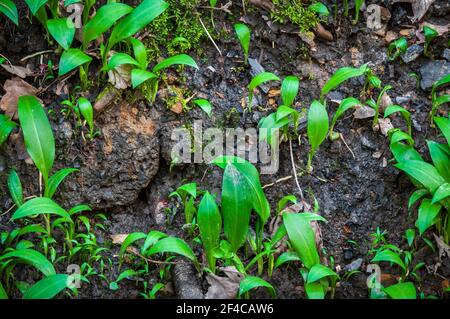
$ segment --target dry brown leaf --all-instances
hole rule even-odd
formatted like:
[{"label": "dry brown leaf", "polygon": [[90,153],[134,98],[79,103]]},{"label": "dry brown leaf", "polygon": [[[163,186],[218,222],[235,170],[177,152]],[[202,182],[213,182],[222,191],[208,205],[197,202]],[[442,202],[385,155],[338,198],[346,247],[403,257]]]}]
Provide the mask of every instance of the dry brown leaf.
[{"label": "dry brown leaf", "polygon": [[5,112],[5,114],[11,118],[16,120],[18,119],[17,110],[18,97],[25,95],[36,95],[38,91],[36,88],[24,81],[18,77],[14,77],[14,78],[6,80],[2,88],[7,92],[3,96],[0,101],[0,109]]},{"label": "dry brown leaf", "polygon": [[280,95],[281,90],[278,88],[271,88],[268,93],[268,97],[276,97]]},{"label": "dry brown leaf", "polygon": [[108,80],[115,88],[120,89],[125,89],[129,87],[130,87],[131,81],[131,74],[132,66],[130,65],[124,64],[118,66],[112,70],[108,71]]},{"label": "dry brown leaf", "polygon": [[382,112],[389,106],[393,104],[392,100],[389,95],[385,92],[382,97],[380,103],[379,108],[380,112]]},{"label": "dry brown leaf", "polygon": [[378,126],[380,131],[384,136],[388,136],[388,132],[392,129],[394,128],[389,118],[379,118],[378,121]]},{"label": "dry brown leaf", "polygon": [[225,273],[226,277],[222,277],[211,273],[206,276],[206,280],[210,285],[206,294],[205,299],[232,299],[236,298],[237,293],[239,289],[240,282],[244,279],[244,275],[237,271],[237,269],[233,266],[230,266],[220,269]]},{"label": "dry brown leaf", "polygon": [[112,236],[111,234],[112,243],[115,244],[121,245],[129,234],[113,234]]},{"label": "dry brown leaf", "polygon": [[333,41],[333,36],[331,32],[327,30],[319,23],[314,29],[314,34],[318,37],[326,41],[330,41],[329,42]]},{"label": "dry brown leaf", "polygon": [[356,106],[355,111],[353,114],[353,116],[357,119],[363,119],[370,118],[375,116],[375,111],[374,109],[370,107],[365,105],[360,105],[362,106]]},{"label": "dry brown leaf", "polygon": [[181,114],[183,110],[183,106],[181,102],[177,102],[173,104],[170,108],[170,110],[176,114]]},{"label": "dry brown leaf", "polygon": [[393,0],[394,3],[399,2],[407,3],[411,3],[413,12],[413,17],[410,17],[411,21],[414,22],[421,20],[428,10],[431,5],[436,1],[434,0]]},{"label": "dry brown leaf", "polygon": [[8,72],[14,75],[18,76],[22,78],[27,78],[25,77],[30,76],[34,73],[27,67],[17,66],[6,64],[1,64],[2,67]]}]

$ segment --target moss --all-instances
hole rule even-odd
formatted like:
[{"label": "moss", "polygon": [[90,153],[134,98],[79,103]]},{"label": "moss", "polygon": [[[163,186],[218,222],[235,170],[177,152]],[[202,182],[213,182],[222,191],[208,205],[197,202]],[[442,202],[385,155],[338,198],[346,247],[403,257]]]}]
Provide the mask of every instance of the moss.
[{"label": "moss", "polygon": [[302,32],[308,32],[317,25],[320,21],[320,19],[314,11],[308,9],[306,5],[302,2],[297,0],[272,0],[275,6],[275,10],[271,14],[272,19],[276,22],[283,23],[291,22],[299,27]]},{"label": "moss", "polygon": [[[201,0],[167,0],[170,7],[150,24],[149,29],[151,32],[151,37],[146,42],[149,58],[153,60],[157,59],[161,54],[163,50],[167,50],[168,55],[172,55],[186,52],[192,49],[197,50],[197,53],[201,53],[200,44],[201,40],[206,36],[204,31],[198,19],[197,8],[200,4]],[[206,16],[203,20],[207,19]]]}]

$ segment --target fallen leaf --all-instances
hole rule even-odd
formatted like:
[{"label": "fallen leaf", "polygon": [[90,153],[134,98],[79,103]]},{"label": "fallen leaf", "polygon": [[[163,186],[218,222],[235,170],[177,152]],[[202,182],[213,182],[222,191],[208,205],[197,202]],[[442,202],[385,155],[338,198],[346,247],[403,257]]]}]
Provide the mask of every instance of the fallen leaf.
[{"label": "fallen leaf", "polygon": [[218,276],[214,274],[210,273],[206,276],[206,280],[210,285],[206,294],[205,299],[232,299],[236,298],[239,288],[240,282],[244,279],[244,275],[237,271],[237,269],[233,266],[229,266],[221,269],[227,277]]},{"label": "fallen leaf", "polygon": [[422,18],[426,13],[431,5],[436,1],[434,0],[393,0],[393,3],[401,2],[406,3],[411,3],[413,12],[413,17],[410,17],[411,21],[415,22],[422,19]]},{"label": "fallen leaf", "polygon": [[268,97],[276,97],[280,95],[281,90],[278,88],[274,88],[270,89],[268,93]]},{"label": "fallen leaf", "polygon": [[389,43],[395,40],[396,38],[397,40],[397,33],[393,31],[387,31],[385,38],[385,40],[388,44]]},{"label": "fallen leaf", "polygon": [[324,28],[319,22],[314,29],[314,31],[313,31],[316,36],[326,41],[328,41],[330,42],[334,40],[332,33]]},{"label": "fallen leaf", "polygon": [[250,4],[251,3],[269,11],[271,11],[275,9],[275,7],[271,0],[250,0]]},{"label": "fallen leaf", "polygon": [[181,114],[183,110],[183,106],[181,102],[177,102],[173,104],[170,108],[170,110],[176,114]]},{"label": "fallen leaf", "polygon": [[129,234],[113,234],[112,236],[111,234],[112,243],[115,244],[121,245]]},{"label": "fallen leaf", "polygon": [[7,92],[3,96],[0,101],[0,108],[4,113],[12,119],[18,120],[17,109],[18,97],[26,95],[36,95],[38,91],[36,88],[24,81],[18,77],[14,77],[14,78],[6,80],[2,88]]},{"label": "fallen leaf", "polygon": [[355,107],[355,111],[353,114],[354,118],[359,119],[363,119],[370,118],[375,116],[375,110],[372,108],[366,105],[360,105]]},{"label": "fallen leaf", "polygon": [[394,128],[389,118],[379,118],[378,120],[378,124],[380,132],[385,136],[388,136],[388,132],[392,129]]},{"label": "fallen leaf", "polygon": [[124,64],[116,67],[112,70],[108,71],[108,80],[115,88],[120,89],[125,89],[131,86],[131,74],[132,66],[130,65]]},{"label": "fallen leaf", "polygon": [[386,91],[381,98],[381,99],[379,107],[380,112],[382,112],[389,106],[393,104],[392,100]]},{"label": "fallen leaf", "polygon": [[27,78],[25,77],[30,76],[34,73],[27,67],[17,66],[6,64],[1,64],[0,66],[1,66],[8,72],[14,75],[18,76],[22,78]]}]

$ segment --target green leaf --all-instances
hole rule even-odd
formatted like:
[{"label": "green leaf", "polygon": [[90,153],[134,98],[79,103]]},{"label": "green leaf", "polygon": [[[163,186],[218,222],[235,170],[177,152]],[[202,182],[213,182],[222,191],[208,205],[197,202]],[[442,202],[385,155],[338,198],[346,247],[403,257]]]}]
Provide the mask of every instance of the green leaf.
[{"label": "green leaf", "polygon": [[18,219],[35,215],[46,214],[54,214],[65,218],[71,220],[70,215],[62,208],[52,200],[50,198],[42,197],[37,197],[25,202],[22,206],[16,210],[12,217],[13,221]]},{"label": "green leaf", "polygon": [[139,66],[139,63],[133,58],[129,55],[124,53],[115,53],[110,59],[108,63],[108,70],[111,70],[121,65],[126,64],[134,65]]},{"label": "green leaf", "polygon": [[263,225],[270,216],[270,206],[262,188],[260,181],[259,174],[256,168],[249,162],[244,159],[233,156],[220,156],[212,162],[222,168],[226,167],[227,163],[232,163],[236,169],[240,172],[245,180],[248,187],[244,188],[246,189],[250,188],[250,192],[252,201],[252,206],[261,219]]},{"label": "green leaf", "polygon": [[94,120],[93,107],[89,100],[83,97],[80,97],[78,101],[78,107],[80,111],[81,114],[88,124],[91,137],[92,137],[93,132],[94,128]]},{"label": "green leaf", "polygon": [[251,108],[253,101],[253,92],[256,87],[266,82],[271,81],[279,81],[280,79],[279,77],[272,73],[268,72],[264,72],[257,74],[251,81],[248,86],[249,94],[249,104],[248,104]]},{"label": "green leaf", "polygon": [[389,44],[388,49],[388,59],[392,61],[396,59],[399,55],[405,52],[406,52],[408,45],[407,40],[406,38],[402,36]]},{"label": "green leaf", "polygon": [[436,218],[438,215],[442,206],[438,203],[434,204],[428,199],[424,199],[419,207],[418,212],[418,216],[415,224],[419,231],[419,235],[422,235],[429,227],[433,226],[436,222]]},{"label": "green leaf", "polygon": [[212,106],[210,102],[208,100],[204,99],[197,99],[192,102],[199,106],[210,118],[212,110]]},{"label": "green leaf", "polygon": [[154,254],[161,253],[173,253],[181,255],[187,258],[193,262],[198,267],[198,262],[191,248],[187,244],[186,242],[181,239],[174,237],[167,237],[162,239],[157,242],[149,249],[147,254],[150,256]]},{"label": "green leaf", "polygon": [[330,136],[338,119],[349,109],[356,107],[356,106],[361,104],[361,103],[358,99],[351,97],[349,97],[342,100],[334,116],[333,117],[330,130]]},{"label": "green leaf", "polygon": [[284,105],[288,106],[292,105],[298,93],[299,87],[299,79],[295,76],[287,76],[283,81],[281,87],[281,97]]},{"label": "green leaf", "polygon": [[6,141],[8,137],[11,132],[17,125],[17,124],[9,119],[9,117],[3,114],[0,114],[0,146]]},{"label": "green leaf", "polygon": [[252,198],[251,191],[245,177],[234,165],[230,163],[226,166],[223,177],[222,186],[222,209],[224,229],[224,233],[231,245],[231,250],[235,252],[245,243],[247,236],[249,226],[250,216],[252,208]]},{"label": "green leaf", "polygon": [[139,40],[135,38],[130,38],[130,41],[133,47],[133,52],[135,57],[138,62],[141,69],[147,69],[148,64],[147,55],[146,49],[143,43]]},{"label": "green leaf", "polygon": [[445,85],[449,83],[450,83],[450,73],[445,75],[440,79],[438,80],[433,84],[431,94],[432,98],[434,98],[436,90],[440,87]]},{"label": "green leaf", "polygon": [[395,299],[415,299],[417,298],[416,291],[414,284],[411,282],[402,282],[404,283],[399,283],[388,287],[383,289],[383,290],[390,298]]},{"label": "green leaf", "polygon": [[167,235],[166,234],[159,231],[150,231],[147,235],[147,236],[141,249],[141,253],[144,255],[147,255],[147,251],[149,247],[153,246],[156,242],[163,238],[167,237]]},{"label": "green leaf", "polygon": [[49,1],[47,0],[25,0],[25,1],[30,9],[30,10],[34,16],[35,14],[36,16],[36,12],[44,5]]},{"label": "green leaf", "polygon": [[47,117],[46,113],[36,97],[32,96],[20,96],[18,100],[18,114],[22,129],[26,148],[28,153],[36,166],[43,176],[45,184],[47,183],[49,175],[53,165],[55,153],[55,143],[51,127]]},{"label": "green leaf", "polygon": [[161,0],[144,0],[128,15],[117,24],[114,28],[111,34],[106,48],[106,53],[117,43],[133,35],[142,29],[153,20],[168,8],[168,4]]},{"label": "green leaf", "polygon": [[197,69],[198,69],[198,67],[196,63],[189,55],[184,54],[180,54],[165,59],[156,65],[152,70],[155,73],[162,70],[163,69],[176,65],[185,65],[193,67]]},{"label": "green leaf", "polygon": [[[285,105],[280,105],[277,110],[276,113],[276,120],[277,124],[270,127],[280,127],[284,126],[286,122],[284,121],[283,120],[290,115],[292,116],[293,123],[296,123],[298,119],[298,112],[294,109]],[[281,124],[283,126],[278,126]]]},{"label": "green leaf", "polygon": [[384,116],[385,118],[393,114],[398,112],[402,114],[402,115],[406,120],[406,118],[410,119],[410,112],[408,111],[404,108],[398,105],[390,105],[385,109],[384,114]]},{"label": "green leaf", "polygon": [[402,141],[406,141],[409,145],[413,146],[414,145],[414,141],[412,137],[407,133],[402,131],[399,129],[391,129],[388,133],[388,134],[390,137],[390,144],[394,144],[398,143]]},{"label": "green leaf", "polygon": [[311,105],[308,112],[307,123],[307,133],[309,141],[311,145],[311,152],[314,154],[327,135],[329,126],[328,120],[328,114],[326,110],[325,106],[316,100],[314,100]]},{"label": "green leaf", "polygon": [[27,290],[23,296],[23,299],[51,299],[66,288],[68,288],[70,283],[70,276],[66,274],[55,274],[44,278],[39,281]]},{"label": "green leaf", "polygon": [[187,183],[177,188],[177,192],[184,198],[188,195],[187,194],[191,195],[194,198],[196,198],[197,194],[197,187],[195,182],[193,183]]},{"label": "green leaf", "polygon": [[380,251],[379,251],[371,261],[372,262],[378,262],[382,261],[389,262],[396,264],[401,267],[404,271],[406,271],[406,267],[404,263],[397,253],[394,252],[388,249]]},{"label": "green leaf", "polygon": [[238,296],[241,296],[249,291],[258,287],[265,287],[270,294],[272,298],[276,298],[276,294],[275,290],[271,284],[270,284],[266,281],[258,277],[250,276],[246,276],[240,283]]},{"label": "green leaf", "polygon": [[325,84],[321,91],[321,100],[323,100],[324,96],[336,88],[341,84],[347,80],[351,78],[360,76],[366,73],[368,69],[367,64],[365,64],[358,68],[348,67],[344,67],[337,70],[332,76]]},{"label": "green leaf", "polygon": [[250,38],[251,38],[250,29],[245,24],[241,23],[238,23],[234,25],[234,27],[235,31],[238,38],[243,49],[245,58],[245,61],[247,64],[249,52]]},{"label": "green leaf", "polygon": [[214,271],[216,262],[213,252],[214,249],[219,246],[220,237],[222,225],[222,221],[220,212],[216,204],[214,197],[209,194],[209,192],[206,192],[203,197],[198,208],[197,221],[199,229],[201,239],[203,244],[210,269]]},{"label": "green leaf", "polygon": [[44,196],[50,198],[52,198],[58,187],[63,180],[70,174],[74,172],[78,171],[78,169],[72,168],[66,168],[60,170],[51,176],[49,179],[47,188],[45,189]]},{"label": "green leaf", "polygon": [[414,191],[412,195],[410,197],[408,203],[408,209],[412,209],[410,208],[420,199],[426,195],[429,194],[429,191],[425,189],[419,189],[415,191]]},{"label": "green leaf", "polygon": [[407,162],[410,160],[424,161],[423,160],[420,154],[411,145],[407,145],[403,143],[391,143],[390,146],[391,151],[393,154],[397,162]]},{"label": "green leaf", "polygon": [[14,169],[12,169],[9,174],[8,177],[7,183],[10,194],[13,201],[17,207],[20,207],[23,203],[23,194],[22,185],[20,179],[18,175]]},{"label": "green leaf", "polygon": [[450,181],[450,155],[442,147],[447,146],[433,141],[427,141],[427,143],[429,150],[434,166],[442,177],[447,181]]},{"label": "green leaf", "polygon": [[405,236],[407,240],[408,244],[408,246],[410,246],[411,247],[414,241],[415,237],[415,230],[413,229],[407,229],[405,233]]},{"label": "green leaf", "polygon": [[47,20],[47,27],[49,32],[58,43],[62,47],[66,50],[70,49],[75,33],[75,26],[70,18],[58,18],[54,19]]},{"label": "green leaf", "polygon": [[426,42],[430,42],[439,35],[437,31],[434,29],[430,27],[425,25],[424,27],[423,25],[423,31],[425,38]]},{"label": "green leaf", "polygon": [[60,59],[58,76],[61,76],[86,63],[91,62],[92,58],[84,53],[79,49],[78,49],[71,48],[63,52]]},{"label": "green leaf", "polygon": [[17,8],[15,4],[10,0],[0,0],[0,12],[1,12],[7,16],[11,21],[18,26],[18,20],[19,20]]},{"label": "green leaf", "polygon": [[131,72],[131,80],[133,89],[134,89],[146,81],[152,79],[153,79],[158,77],[153,73],[145,70],[139,69],[133,69]]},{"label": "green leaf", "polygon": [[20,263],[28,264],[34,267],[40,271],[46,276],[54,275],[56,272],[52,264],[46,258],[46,257],[39,252],[31,249],[23,249],[19,250],[14,250],[0,256],[0,261],[8,259],[13,258],[17,259],[17,262]]},{"label": "green leaf", "polygon": [[413,160],[408,161],[395,164],[397,168],[405,172],[420,183],[432,194],[434,194],[435,190],[441,186],[445,181],[441,175],[438,172],[435,167],[430,164],[423,161]]},{"label": "green leaf", "polygon": [[105,32],[118,20],[127,14],[134,10],[133,8],[125,4],[121,3],[110,3],[104,5],[100,7],[95,15],[86,25],[83,29],[83,45],[86,49],[88,43],[93,40],[98,38],[101,34]]},{"label": "green leaf", "polygon": [[3,287],[2,283],[0,281],[0,300],[4,299],[8,299],[8,296],[6,292]]},{"label": "green leaf", "polygon": [[316,264],[310,269],[308,273],[307,282],[310,283],[318,281],[326,277],[338,277],[338,275],[332,270],[328,267],[325,266],[321,264]]},{"label": "green leaf", "polygon": [[437,125],[446,139],[449,146],[450,146],[450,120],[449,118],[441,117],[434,117],[434,120]]},{"label": "green leaf", "polygon": [[[285,117],[279,120],[277,120],[278,111],[262,118],[258,124],[259,129],[260,127],[259,138],[260,141],[266,141],[270,146],[277,142],[277,140],[272,138],[274,133],[284,126],[289,125],[290,121],[289,118]],[[280,112],[280,114],[284,113],[285,112]]]},{"label": "green leaf", "polygon": [[307,269],[311,269],[315,265],[319,263],[320,261],[315,242],[315,237],[309,221],[300,213],[283,213],[283,219],[290,241],[297,253],[303,263]]},{"label": "green leaf", "polygon": [[319,14],[319,15],[328,16],[329,16],[329,11],[327,7],[322,3],[321,2],[317,2],[312,4],[308,7],[308,10],[311,10]]},{"label": "green leaf", "polygon": [[317,282],[313,282],[311,283],[307,283],[305,286],[305,291],[307,295],[308,299],[324,299],[325,297],[325,292],[324,287],[321,283]]},{"label": "green leaf", "polygon": [[279,213],[284,209],[288,202],[290,202],[294,204],[297,204],[297,198],[293,195],[287,195],[280,199],[277,206],[277,213]]},{"label": "green leaf", "polygon": [[432,204],[434,204],[450,196],[450,183],[444,183],[437,189],[434,195],[432,200]]},{"label": "green leaf", "polygon": [[119,256],[120,260],[122,258],[126,250],[130,245],[139,240],[143,239],[147,237],[147,234],[140,232],[133,232],[135,233],[130,233],[125,239],[122,244],[120,249]]},{"label": "green leaf", "polygon": [[284,263],[292,261],[300,261],[300,258],[296,252],[288,251],[289,252],[282,253],[277,259],[275,263],[275,268],[277,268],[284,264]]}]

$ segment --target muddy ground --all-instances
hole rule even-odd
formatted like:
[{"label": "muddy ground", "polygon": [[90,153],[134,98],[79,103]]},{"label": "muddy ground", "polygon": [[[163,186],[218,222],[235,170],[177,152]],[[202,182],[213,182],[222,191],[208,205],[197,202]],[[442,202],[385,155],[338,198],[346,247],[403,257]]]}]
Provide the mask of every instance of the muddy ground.
[{"label": "muddy ground", "polygon": [[[433,47],[433,60],[421,56],[407,64],[400,59],[390,63],[387,58],[387,34],[382,32],[377,34],[366,27],[364,14],[357,25],[352,25],[349,19],[338,13],[336,21],[331,15],[324,25],[332,33],[334,40],[330,42],[316,38],[314,49],[302,41],[295,26],[270,23],[269,13],[253,4],[244,16],[240,1],[233,1],[232,15],[221,12],[215,13],[215,26],[230,36],[216,39],[222,56],[205,36],[200,56],[195,49],[190,53],[198,63],[200,70],[186,69],[180,74],[171,70],[168,82],[169,86],[182,87],[188,92],[209,99],[214,106],[211,119],[197,107],[182,115],[172,112],[162,97],[169,88],[163,84],[155,104],[151,105],[138,93],[131,91],[123,92],[96,115],[95,125],[102,133],[97,139],[83,141],[73,121],[63,119],[60,102],[68,97],[63,93],[58,96],[56,81],[39,95],[51,112],[51,120],[57,140],[56,168],[69,167],[80,168],[80,172],[65,181],[57,198],[64,208],[83,202],[108,215],[107,231],[98,233],[99,241],[110,243],[110,235],[157,229],[184,237],[182,211],[175,200],[168,198],[168,194],[186,181],[196,181],[200,189],[219,192],[221,184],[221,169],[203,164],[170,166],[171,129],[201,119],[205,127],[255,127],[261,117],[271,113],[277,105],[262,91],[256,96],[260,106],[249,112],[243,112],[242,101],[247,95],[246,86],[251,78],[251,69],[243,64],[241,49],[233,34],[232,24],[240,19],[248,24],[252,31],[250,57],[256,59],[265,69],[282,77],[292,74],[301,78],[296,107],[306,107],[320,95],[320,89],[334,71],[343,66],[359,66],[367,62],[384,83],[394,86],[389,94],[392,99],[411,111],[414,125],[414,139],[426,158],[426,139],[437,139],[435,130],[429,127],[428,115],[431,106],[429,97],[430,79],[437,79],[450,69],[450,62],[444,58],[449,38],[441,37]],[[407,212],[408,197],[414,189],[408,179],[390,164],[391,155],[386,137],[371,128],[371,119],[358,120],[347,114],[335,129],[342,133],[348,146],[341,141],[325,141],[314,158],[312,175],[302,174],[299,180],[308,201],[312,204],[314,195],[320,206],[320,214],[329,221],[322,225],[323,241],[327,256],[332,256],[341,270],[353,262],[361,262],[360,273],[340,283],[335,298],[367,298],[366,273],[370,235],[378,227],[387,231],[389,242],[405,248],[404,231],[414,226],[415,215]],[[0,51],[14,64],[20,64],[20,59],[35,52],[48,49],[40,26],[22,18],[19,29],[7,21],[0,29]],[[11,168],[17,168],[28,196],[38,191],[36,168],[25,162],[23,150],[13,137],[0,150],[0,208],[4,212],[13,205],[6,188],[7,171]],[[96,278],[94,285],[85,285],[79,290],[81,298],[138,298],[142,282],[123,281],[119,290],[111,291],[105,281]],[[264,277],[275,286],[279,298],[304,298],[301,277],[294,266],[275,271],[272,278]],[[409,3],[388,4],[380,1],[392,13],[386,29],[398,35],[401,30],[418,28],[407,18],[413,14]],[[450,265],[447,260],[438,271],[440,276],[429,275],[426,269],[420,271],[423,281],[417,285],[420,292],[441,296],[443,278],[450,278]],[[280,167],[277,174],[260,176],[263,185],[293,174],[288,143],[280,146]],[[444,0],[435,2],[421,21],[444,25],[450,23],[450,4]],[[293,178],[265,189],[273,212],[279,199],[288,194],[299,195]],[[358,95],[363,85],[363,79],[353,79],[331,94],[331,100]],[[294,154],[299,174],[305,169],[309,146],[304,133],[299,142],[294,143]],[[113,265],[106,273],[112,280],[118,275],[117,246],[109,245]],[[434,265],[437,256],[425,247],[421,253],[427,264]],[[13,227],[9,213],[0,215],[0,230]],[[85,95],[93,100],[104,87],[103,83],[91,88]],[[177,285],[170,284],[163,297],[177,297]],[[31,85],[46,87],[39,76],[26,78]],[[40,56],[27,60],[33,70],[39,70]],[[408,75],[413,72],[422,75],[421,87],[417,87],[416,79]],[[159,268],[155,265],[149,280],[154,283]],[[66,81],[71,88],[77,84],[77,77],[73,76]],[[11,77],[8,73],[0,71],[0,83]],[[91,68],[91,79],[99,76],[94,64]],[[334,112],[338,104],[328,101],[329,110]],[[394,118],[393,125],[403,127],[402,119]],[[167,207],[177,214],[166,216],[163,211]],[[56,55],[43,55],[44,62],[49,58],[57,61]],[[386,267],[385,272],[397,275],[393,269]],[[206,290],[207,283],[201,278],[201,287]],[[264,291],[254,297],[264,297]],[[27,12],[22,5],[20,13]]]}]

